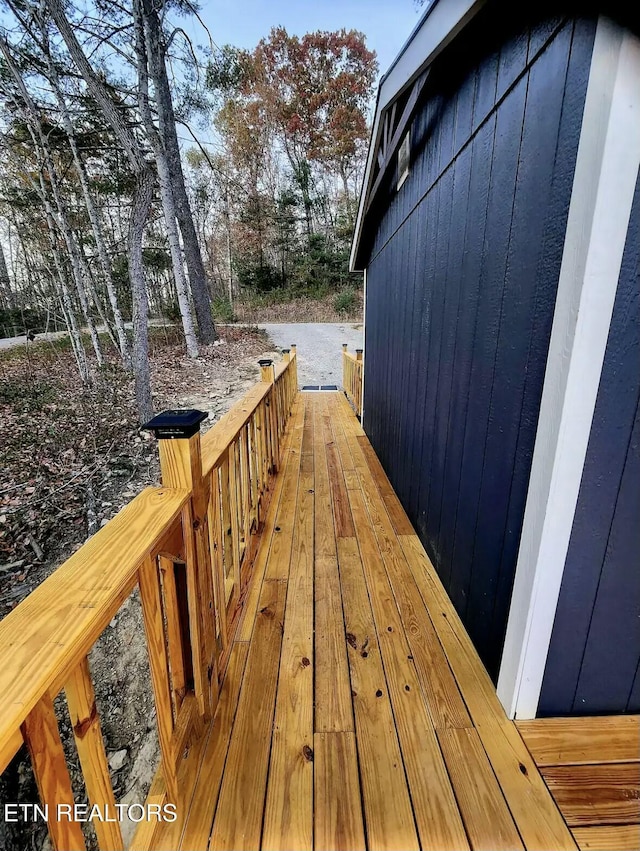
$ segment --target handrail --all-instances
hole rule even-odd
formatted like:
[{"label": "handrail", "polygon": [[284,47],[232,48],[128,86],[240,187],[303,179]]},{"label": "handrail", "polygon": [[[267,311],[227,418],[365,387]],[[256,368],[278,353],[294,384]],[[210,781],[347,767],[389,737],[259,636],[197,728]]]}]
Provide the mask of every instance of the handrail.
[{"label": "handrail", "polygon": [[357,417],[362,418],[362,402],[363,372],[364,364],[362,356],[362,349],[357,349],[355,355],[347,352],[347,344],[342,344],[343,366],[343,389],[347,397],[354,408]]},{"label": "handrail", "polygon": [[[115,812],[115,802],[88,661],[88,652],[135,587],[139,588],[154,696],[161,761],[152,789],[162,789],[162,801],[178,802],[178,768],[215,710],[219,683],[228,658],[274,476],[280,464],[282,440],[297,390],[297,365],[294,346],[276,369],[263,367],[262,379],[201,439],[199,431],[174,439],[158,440],[163,487],[145,489],[0,622],[0,774],[23,743],[27,744],[42,803],[52,809],[47,824],[54,848],[85,849],[80,823],[55,817],[59,805],[74,805],[73,793],[52,699],[64,688],[90,805]],[[99,849],[122,848],[122,838],[118,820],[94,822]],[[140,828],[146,837],[153,836],[153,826]]]}]

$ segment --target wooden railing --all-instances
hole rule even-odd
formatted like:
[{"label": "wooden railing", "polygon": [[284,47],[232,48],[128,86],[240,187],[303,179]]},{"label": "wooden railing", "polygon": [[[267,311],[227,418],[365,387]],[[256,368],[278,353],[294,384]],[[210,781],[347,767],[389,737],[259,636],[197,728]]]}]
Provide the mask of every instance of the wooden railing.
[{"label": "wooden railing", "polygon": [[347,351],[347,344],[343,344],[342,348],[343,352],[343,388],[349,400],[353,406],[358,417],[362,417],[362,404],[363,370],[364,365],[361,349],[357,349],[355,356]]},{"label": "wooden railing", "polygon": [[[0,622],[0,774],[25,741],[30,755],[42,805],[48,805],[48,828],[54,849],[85,849],[80,822],[66,816],[65,805],[73,808],[74,799],[53,701],[64,690],[89,802],[113,816],[117,813],[88,660],[89,651],[136,586],[139,590],[150,665],[161,760],[148,800],[158,806],[178,800],[177,771],[191,744],[197,740],[214,711],[233,633],[237,624],[259,532],[280,460],[281,442],[297,391],[295,346],[275,368],[271,362],[261,362],[262,380],[201,438],[197,424],[186,436],[179,424],[158,430],[163,487],[145,489]],[[92,821],[102,851],[124,848],[118,819]],[[132,847],[145,847],[157,824],[153,820],[141,822]]]}]

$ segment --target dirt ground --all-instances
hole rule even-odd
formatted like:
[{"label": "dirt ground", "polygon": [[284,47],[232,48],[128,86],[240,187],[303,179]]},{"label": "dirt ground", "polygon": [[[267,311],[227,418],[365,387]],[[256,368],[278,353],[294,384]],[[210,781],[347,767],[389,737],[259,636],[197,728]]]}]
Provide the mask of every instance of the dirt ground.
[{"label": "dirt ground", "polygon": [[[0,457],[0,619],[13,608],[92,534],[145,486],[159,483],[158,455],[153,437],[137,428],[132,401],[132,383],[112,357],[90,392],[80,390],[67,341],[14,348],[0,355],[0,429],[3,435]],[[143,804],[157,765],[158,756],[155,717],[139,598],[135,592],[123,605],[92,650],[89,660],[117,802]],[[204,347],[198,360],[189,360],[175,331],[163,329],[152,332],[151,359],[155,408],[196,407],[209,412],[206,430],[259,378],[258,358],[279,356],[261,330],[248,328],[222,328],[219,344]],[[9,802],[36,803],[38,799],[28,756],[23,748],[0,779],[0,807]],[[0,819],[0,848],[12,851],[49,848],[45,825],[6,824]],[[55,702],[77,802],[87,801],[63,696]],[[124,824],[125,842],[136,826]],[[89,847],[95,847],[95,836],[88,830]]]}]

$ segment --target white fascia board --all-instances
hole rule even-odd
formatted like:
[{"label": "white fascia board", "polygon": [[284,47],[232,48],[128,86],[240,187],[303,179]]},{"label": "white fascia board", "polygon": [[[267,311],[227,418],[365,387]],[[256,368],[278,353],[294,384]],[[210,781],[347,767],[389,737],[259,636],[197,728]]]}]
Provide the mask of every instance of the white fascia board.
[{"label": "white fascia board", "polygon": [[571,198],[535,446],[510,610],[497,691],[510,718],[532,718],[536,715],[587,450],[640,163],[640,40],[602,16],[597,26]]},{"label": "white fascia board", "polygon": [[457,35],[485,4],[486,0],[439,0],[428,11],[408,42],[394,62],[380,84],[359,205],[350,257],[350,271],[356,271],[356,259],[368,197],[373,183],[373,169],[378,149],[384,112]]}]

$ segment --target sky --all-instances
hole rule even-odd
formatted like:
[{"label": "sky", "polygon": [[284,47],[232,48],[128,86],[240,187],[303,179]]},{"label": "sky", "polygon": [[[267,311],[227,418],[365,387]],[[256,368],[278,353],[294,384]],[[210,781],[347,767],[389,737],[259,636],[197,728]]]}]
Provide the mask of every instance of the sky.
[{"label": "sky", "polygon": [[[266,37],[273,26],[283,25],[290,34],[301,36],[306,32],[317,30],[356,29],[366,34],[367,46],[377,52],[380,74],[385,72],[403,45],[419,19],[414,0],[235,0],[201,0],[201,15],[209,29],[214,42],[219,46],[229,43],[238,47],[253,48],[262,37]],[[202,39],[202,30],[196,37]]]}]

